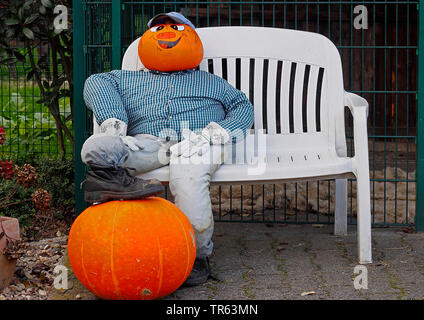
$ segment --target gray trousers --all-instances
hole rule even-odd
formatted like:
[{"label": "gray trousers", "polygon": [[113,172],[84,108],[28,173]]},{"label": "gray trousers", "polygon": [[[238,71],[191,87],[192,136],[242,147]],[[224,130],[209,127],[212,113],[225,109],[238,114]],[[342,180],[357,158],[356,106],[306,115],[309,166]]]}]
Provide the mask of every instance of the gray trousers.
[{"label": "gray trousers", "polygon": [[229,148],[219,145],[211,146],[210,151],[200,156],[193,156],[189,158],[175,157],[170,158],[169,149],[176,141],[167,142],[162,138],[145,134],[135,136],[143,145],[143,150],[133,151],[126,146],[119,137],[96,134],[88,138],[82,147],[81,156],[83,162],[89,166],[112,167],[125,167],[132,175],[136,175],[153,170],[168,164],[170,168],[169,187],[171,193],[174,197],[176,205],[185,213],[192,225],[196,236],[197,258],[208,257],[212,252],[213,247],[212,236],[214,228],[214,223],[209,190],[210,180],[214,173],[224,161],[228,153],[225,151]]}]

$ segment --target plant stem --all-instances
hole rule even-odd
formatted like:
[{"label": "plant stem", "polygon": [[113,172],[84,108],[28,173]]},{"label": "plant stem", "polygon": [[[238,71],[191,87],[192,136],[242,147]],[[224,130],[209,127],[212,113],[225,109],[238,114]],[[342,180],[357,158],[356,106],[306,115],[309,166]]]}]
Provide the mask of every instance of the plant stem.
[{"label": "plant stem", "polygon": [[14,188],[8,195],[1,199],[1,203],[3,204],[10,200],[14,195],[18,189],[18,186],[15,186]]},{"label": "plant stem", "polygon": [[[40,90],[41,95],[43,99],[47,101],[47,94],[42,82],[39,68],[38,68],[36,64],[29,39],[25,43],[27,48],[31,67],[34,72],[34,77],[38,86]],[[45,103],[49,110],[55,120],[56,124],[58,128],[62,128],[66,134],[72,145],[74,144],[73,136],[69,129],[62,121],[58,112],[54,107],[54,106],[49,103]]]},{"label": "plant stem", "polygon": [[5,204],[1,206],[0,205],[0,209],[12,206],[18,204],[25,202],[28,202],[33,200],[31,199],[24,199],[26,200],[22,200],[6,204]]}]

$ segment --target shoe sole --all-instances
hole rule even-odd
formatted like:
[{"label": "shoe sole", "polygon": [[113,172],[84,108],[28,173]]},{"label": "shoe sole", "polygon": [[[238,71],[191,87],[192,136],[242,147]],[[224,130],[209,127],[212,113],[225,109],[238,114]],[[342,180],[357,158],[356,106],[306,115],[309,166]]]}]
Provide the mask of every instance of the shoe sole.
[{"label": "shoe sole", "polygon": [[210,276],[210,274],[207,275],[203,277],[199,277],[195,279],[187,279],[182,285],[182,287],[188,287],[197,286],[206,283]]},{"label": "shoe sole", "polygon": [[[100,192],[86,192],[84,197],[86,202],[91,203],[100,203],[115,200],[132,200],[143,199],[152,196],[160,194],[164,191],[162,186],[158,186],[157,188],[153,188],[147,192],[140,196],[140,191],[126,192],[125,193],[119,192],[102,191]],[[101,195],[101,197],[98,196]]]}]

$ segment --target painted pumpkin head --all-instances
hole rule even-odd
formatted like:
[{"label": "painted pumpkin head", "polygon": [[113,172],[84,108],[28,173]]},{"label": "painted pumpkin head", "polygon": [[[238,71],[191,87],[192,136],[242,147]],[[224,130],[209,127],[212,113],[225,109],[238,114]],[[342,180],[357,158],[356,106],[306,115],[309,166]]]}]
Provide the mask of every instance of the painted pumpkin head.
[{"label": "painted pumpkin head", "polygon": [[163,23],[155,24],[148,30],[144,33],[139,42],[138,49],[139,56],[141,61],[147,69],[168,72],[184,70],[196,68],[200,63],[203,57],[203,45],[197,33],[191,26],[168,19]]}]

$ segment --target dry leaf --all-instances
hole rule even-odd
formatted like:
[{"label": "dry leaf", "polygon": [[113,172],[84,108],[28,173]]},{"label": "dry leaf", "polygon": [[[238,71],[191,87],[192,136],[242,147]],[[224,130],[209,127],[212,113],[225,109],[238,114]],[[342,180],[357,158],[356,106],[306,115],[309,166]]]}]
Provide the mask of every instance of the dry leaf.
[{"label": "dry leaf", "polygon": [[308,292],[304,292],[300,295],[302,296],[306,296],[315,294],[315,291],[310,291]]}]

